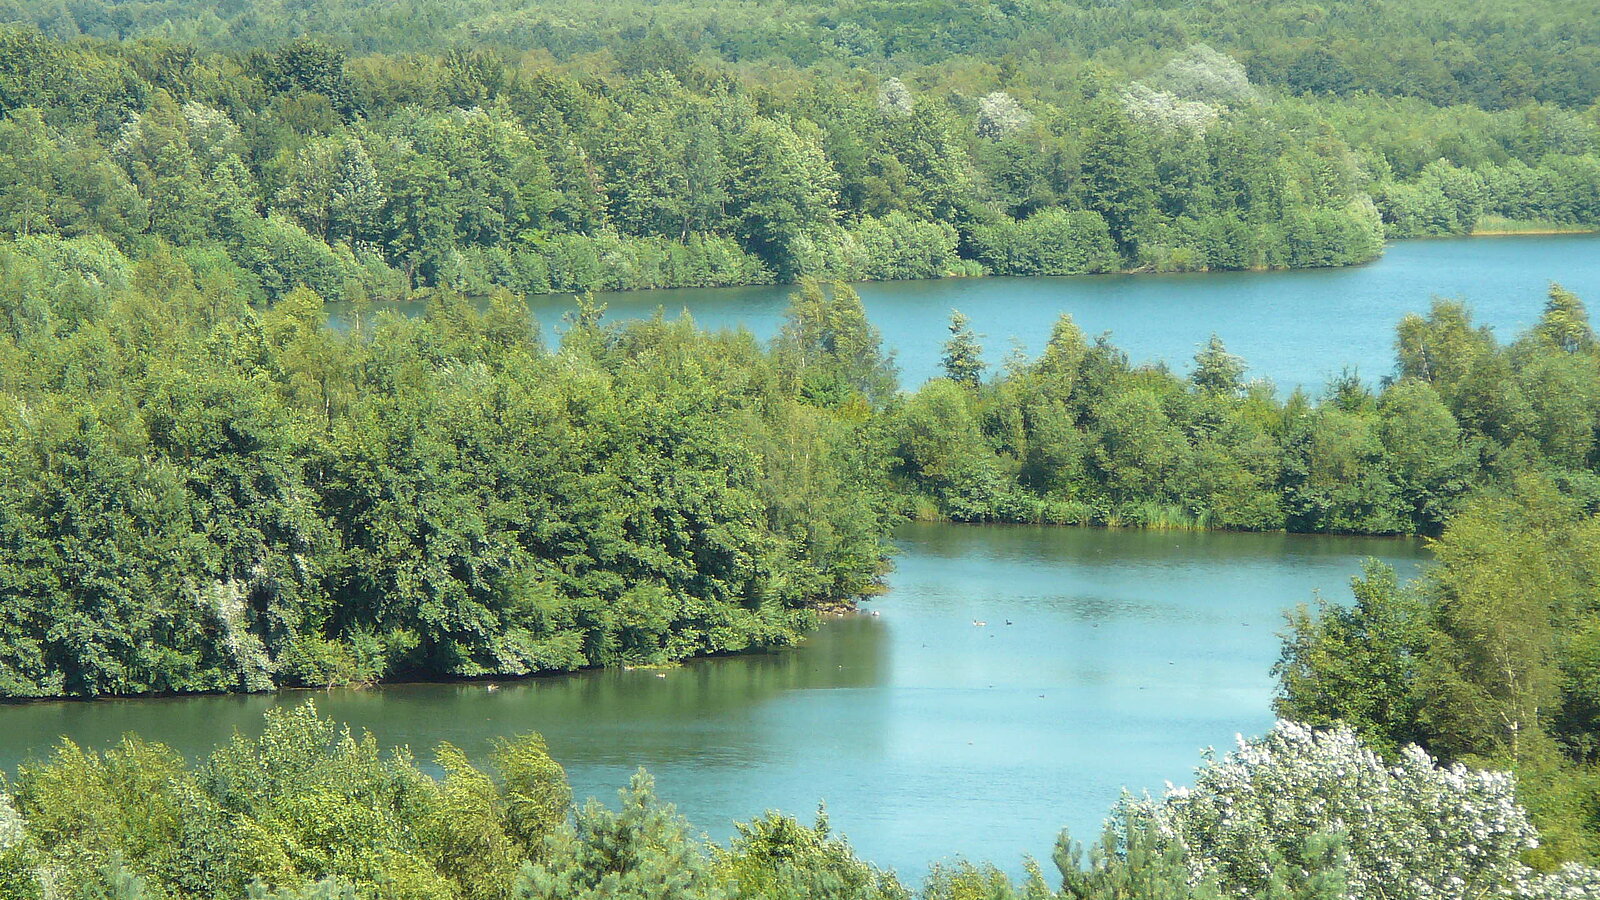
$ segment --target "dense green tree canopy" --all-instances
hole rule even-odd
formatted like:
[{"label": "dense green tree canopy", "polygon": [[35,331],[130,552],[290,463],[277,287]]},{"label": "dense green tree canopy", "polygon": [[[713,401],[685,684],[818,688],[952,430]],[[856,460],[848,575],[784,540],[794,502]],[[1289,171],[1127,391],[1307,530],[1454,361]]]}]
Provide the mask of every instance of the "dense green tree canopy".
[{"label": "dense green tree canopy", "polygon": [[[1408,315],[1397,327],[1397,374],[1375,393],[1352,376],[1335,380],[1316,404],[1300,393],[1280,398],[1268,384],[1247,381],[1247,366],[1214,336],[1199,349],[1187,380],[1160,366],[1136,366],[1104,340],[1089,345],[1071,321],[1063,316],[1040,359],[1018,361],[981,386],[959,365],[888,413],[891,465],[897,486],[958,521],[1011,521],[1435,535],[1468,497],[1507,489],[1521,476],[1540,472],[1586,508],[1600,505],[1595,433],[1600,426],[1600,363],[1583,303],[1556,284],[1538,325],[1503,346],[1459,304],[1439,302],[1427,316]],[[968,360],[972,349],[956,339],[949,359]],[[951,391],[951,380],[973,390]]]},{"label": "dense green tree canopy", "polygon": [[[164,242],[226,261],[256,299],[279,299],[303,283],[330,300],[396,297],[418,288],[535,293],[829,279],[903,279],[965,274],[1065,275],[1123,270],[1173,271],[1350,265],[1375,258],[1387,237],[1600,225],[1600,135],[1593,108],[1600,62],[1566,46],[1546,57],[1547,31],[1519,26],[1505,35],[1527,52],[1477,59],[1430,26],[1412,56],[1347,58],[1385,17],[1411,25],[1445,11],[1431,0],[1354,7],[1282,21],[1212,4],[1209,16],[1163,4],[879,3],[827,11],[768,0],[738,7],[608,5],[575,11],[485,0],[412,4],[326,3],[203,10],[183,0],[109,6],[12,1],[1,14],[0,52],[0,236],[102,236],[135,260]],[[1566,79],[1562,92],[1506,95],[1534,62]],[[1526,1],[1542,29],[1594,27],[1555,3]],[[856,49],[821,56],[794,35],[827,32],[822,45]],[[1302,45],[1340,33],[1334,57]],[[1430,65],[1443,80],[1425,90],[1414,74]],[[959,21],[968,38],[954,46],[941,37]],[[1034,43],[1043,34],[1068,44],[1060,54]],[[892,21],[895,38],[864,38]],[[1205,44],[1213,27],[1234,37]]]},{"label": "dense green tree canopy", "polygon": [[[0,690],[8,697],[268,688],[286,684],[322,685],[405,675],[522,674],[786,645],[807,629],[813,607],[873,592],[882,567],[885,509],[877,486],[879,461],[863,447],[855,422],[831,409],[838,391],[881,392],[877,342],[847,287],[832,294],[857,316],[824,314],[832,331],[815,338],[803,378],[791,379],[787,351],[767,354],[745,334],[705,335],[687,321],[604,325],[591,305],[554,349],[546,349],[519,300],[500,295],[481,313],[462,296],[438,295],[421,320],[385,315],[342,333],[324,323],[321,297],[301,287],[261,315],[172,255],[139,264],[122,290],[69,273],[52,299],[14,290],[2,346],[5,558],[0,563]],[[38,261],[2,256],[11,278],[37,278]],[[795,322],[810,321],[802,294]],[[824,405],[808,399],[818,378]]]}]

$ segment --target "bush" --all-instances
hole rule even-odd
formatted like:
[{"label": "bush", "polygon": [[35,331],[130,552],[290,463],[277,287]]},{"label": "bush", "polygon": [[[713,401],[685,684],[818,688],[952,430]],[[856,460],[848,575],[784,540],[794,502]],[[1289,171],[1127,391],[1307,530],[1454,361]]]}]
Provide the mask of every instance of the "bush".
[{"label": "bush", "polygon": [[[1421,748],[1407,747],[1393,767],[1343,726],[1323,733],[1302,725],[1282,721],[1261,739],[1241,740],[1236,750],[1219,760],[1212,759],[1198,772],[1194,788],[1172,788],[1160,799],[1125,799],[1122,810],[1135,819],[1151,822],[1163,845],[1183,848],[1196,879],[1214,879],[1226,894],[1242,898],[1262,895],[1284,862],[1307,881],[1335,866],[1342,869],[1349,897],[1381,896],[1395,900],[1452,900],[1510,893],[1539,880],[1520,857],[1538,845],[1537,834],[1516,799],[1510,774],[1470,770],[1458,764],[1442,768]],[[1338,852],[1325,856],[1329,840],[1338,842]]]},{"label": "bush", "polygon": [[1020,222],[1009,220],[976,229],[975,237],[980,259],[993,273],[1012,275],[1075,275],[1114,271],[1121,263],[1105,220],[1096,212],[1056,208],[1041,211]]}]

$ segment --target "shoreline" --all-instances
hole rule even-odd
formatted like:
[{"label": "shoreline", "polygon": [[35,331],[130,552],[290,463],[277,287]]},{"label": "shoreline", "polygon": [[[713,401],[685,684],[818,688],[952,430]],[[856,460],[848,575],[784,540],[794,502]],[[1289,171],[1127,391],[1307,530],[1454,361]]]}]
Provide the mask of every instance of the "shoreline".
[{"label": "shoreline", "polygon": [[1591,235],[1600,234],[1600,226],[1572,226],[1570,227],[1554,227],[1528,230],[1508,229],[1493,229],[1475,230],[1469,234],[1460,237],[1491,237],[1544,236]]},{"label": "shoreline", "polygon": [[[1101,272],[1032,276],[1025,275],[949,273],[936,277],[846,281],[852,286],[957,280],[979,281],[1006,278],[1060,278],[1065,279],[1152,276],[1185,276],[1261,274],[1351,269],[1372,265],[1380,261],[1390,246],[1398,243],[1482,238],[1591,236],[1600,234],[1600,225],[1590,226],[1552,226],[1530,230],[1494,228],[1459,234],[1425,235],[1384,240],[1382,252],[1366,261],[1330,266],[1292,267],[1255,266],[1241,269],[1214,269],[1160,270],[1142,266]],[[683,291],[716,291],[755,288],[796,288],[800,282],[757,281],[717,285],[686,285],[615,289],[607,287],[519,295],[526,302],[547,302],[555,298],[595,295],[639,295]],[[371,312],[392,305],[424,303],[443,289],[436,286],[415,288],[397,296],[364,301]],[[328,305],[346,308],[350,301],[339,301]],[[833,280],[829,275],[813,276],[824,282]],[[468,295],[476,302],[488,295]]]},{"label": "shoreline", "polygon": [[[403,677],[366,682],[323,686],[278,686],[266,691],[220,690],[159,692],[86,696],[0,697],[0,709],[56,703],[78,705],[125,702],[173,701],[204,697],[241,699],[302,694],[306,695],[380,690],[388,688],[462,686],[492,691],[500,687],[539,680],[606,672],[638,672],[666,677],[667,672],[697,662],[790,652],[829,620],[870,615],[859,607],[863,601],[882,597],[882,593],[845,600],[824,601],[811,608],[817,621],[795,644],[691,655],[678,660],[656,663],[623,663],[520,674],[469,676]],[[1361,538],[1396,542],[1429,542],[1435,538],[1420,534],[1341,532],[1298,532],[1285,529],[1263,531],[1215,527],[1182,527],[1101,523],[1001,522],[963,522],[944,517],[931,518],[909,517],[891,527],[885,539],[893,543],[895,530],[907,526],[945,526],[959,528],[1042,529],[1058,530],[1067,529],[1159,533],[1180,531],[1189,534],[1275,535],[1293,538]]]},{"label": "shoreline", "polygon": [[421,686],[475,686],[487,691],[518,683],[611,671],[662,674],[695,662],[776,654],[792,651],[826,621],[864,614],[859,607],[862,598],[845,601],[833,601],[813,607],[817,622],[793,644],[768,646],[738,651],[723,651],[694,655],[663,663],[622,663],[519,674],[468,676],[408,677],[326,686],[304,686],[284,685],[261,691],[220,690],[154,692],[82,696],[0,697],[0,709],[56,703],[82,705],[101,703],[166,701],[199,698],[258,698],[298,694],[310,695],[338,692],[363,692],[394,687]]}]

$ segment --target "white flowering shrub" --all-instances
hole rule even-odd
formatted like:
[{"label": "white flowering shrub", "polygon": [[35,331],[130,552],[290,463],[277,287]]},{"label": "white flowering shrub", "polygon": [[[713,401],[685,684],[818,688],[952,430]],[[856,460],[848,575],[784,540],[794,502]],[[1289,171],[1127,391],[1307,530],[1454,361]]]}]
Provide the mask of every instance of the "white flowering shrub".
[{"label": "white flowering shrub", "polygon": [[1321,733],[1295,723],[1280,723],[1262,739],[1245,741],[1220,761],[1209,755],[1192,788],[1170,788],[1162,798],[1124,799],[1124,813],[1149,820],[1162,840],[1183,848],[1195,881],[1214,880],[1229,896],[1248,897],[1263,892],[1280,862],[1315,868],[1305,857],[1308,847],[1327,835],[1340,839],[1348,897],[1391,900],[1463,900],[1487,897],[1538,899],[1595,898],[1596,871],[1579,868],[1540,878],[1521,862],[1520,854],[1537,846],[1537,835],[1515,798],[1512,775],[1439,765],[1419,747],[1406,748],[1397,764],[1389,765],[1346,728]]},{"label": "white flowering shrub", "polygon": [[256,635],[249,631],[246,612],[246,584],[232,579],[215,582],[210,591],[209,604],[215,616],[222,638],[222,644],[228,653],[239,676],[238,688],[252,692],[271,691],[275,685],[272,677],[274,666],[264,645]]},{"label": "white flowering shrub", "polygon": [[48,895],[40,881],[26,838],[23,819],[14,806],[4,786],[0,782],[0,898],[7,900],[33,900]]},{"label": "white flowering shrub", "polygon": [[23,822],[21,817],[13,805],[9,794],[0,788],[0,853],[8,851],[21,845],[24,838]]},{"label": "white flowering shrub", "polygon": [[1514,900],[1593,900],[1600,897],[1600,869],[1577,865],[1570,865],[1557,872],[1549,875],[1524,877],[1509,893]]}]

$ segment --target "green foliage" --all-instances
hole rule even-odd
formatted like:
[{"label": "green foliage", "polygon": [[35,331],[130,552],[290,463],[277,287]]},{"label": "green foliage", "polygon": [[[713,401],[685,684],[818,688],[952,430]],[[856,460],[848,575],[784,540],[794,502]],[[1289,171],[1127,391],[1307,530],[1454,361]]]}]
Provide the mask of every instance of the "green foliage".
[{"label": "green foliage", "polygon": [[1314,617],[1303,609],[1293,614],[1278,673],[1281,680],[1278,708],[1281,714],[1318,723],[1345,722],[1386,753],[1413,742],[1451,759],[1488,760],[1511,767],[1523,780],[1525,800],[1548,838],[1545,859],[1591,858],[1597,842],[1592,770],[1600,721],[1594,717],[1592,651],[1597,545],[1596,523],[1540,478],[1524,478],[1509,497],[1476,499],[1455,515],[1435,549],[1440,564],[1411,585],[1398,585],[1392,571],[1374,565],[1356,582],[1354,607],[1323,604]]},{"label": "green foliage", "polygon": [[[1369,896],[1371,884],[1396,897],[1587,897],[1600,872],[1577,865],[1541,876],[1517,856],[1539,844],[1506,774],[1440,766],[1414,746],[1393,763],[1366,749],[1347,728],[1323,732],[1286,722],[1221,759],[1208,755],[1191,788],[1170,788],[1161,799],[1124,797],[1088,854],[1063,832],[1053,856],[1061,878],[1054,891],[1032,859],[1020,885],[992,865],[936,864],[918,893],[857,857],[846,840],[832,834],[824,811],[810,828],[775,812],[737,826],[728,846],[710,844],[656,794],[652,778],[641,770],[620,793],[615,810],[593,800],[574,811],[561,770],[535,735],[501,745],[494,754],[499,780],[470,764],[459,749],[441,743],[430,776],[403,747],[384,754],[371,734],[358,738],[305,705],[272,710],[258,739],[237,735],[198,766],[132,735],[102,754],[64,742],[51,759],[22,767],[13,805],[0,793],[0,885],[7,900],[53,896],[124,900],[508,900],[608,898],[719,898],[723,900],[1026,900],[1338,900]],[[1551,792],[1548,781],[1532,798],[1544,808],[1576,809],[1574,791]]]},{"label": "green foliage", "polygon": [[255,740],[237,736],[194,770],[169,749],[129,738],[105,753],[91,753],[65,742],[48,761],[23,767],[17,781],[17,801],[39,866],[64,895],[131,900],[142,897],[193,898],[246,895],[274,900],[340,900],[373,897],[490,898],[507,896],[517,867],[565,821],[569,792],[560,771],[535,736],[506,746],[497,755],[506,777],[502,786],[469,764],[459,749],[441,744],[434,758],[443,778],[426,776],[403,750],[384,755],[370,734],[359,739],[324,719],[309,704],[268,712],[264,734]]},{"label": "green foliage", "polygon": [[1246,367],[1243,359],[1228,352],[1219,336],[1213,334],[1207,343],[1195,356],[1195,368],[1189,379],[1202,391],[1227,396],[1237,396],[1244,388],[1243,377]]},{"label": "green foliage", "polygon": [[839,407],[856,400],[879,405],[887,401],[897,389],[897,373],[891,354],[883,351],[881,336],[876,327],[869,322],[858,294],[845,282],[835,282],[825,288],[820,282],[806,281],[792,297],[783,326],[772,347],[780,371],[794,384],[800,396],[827,406]]},{"label": "green foliage", "polygon": [[525,854],[537,858],[543,849],[543,839],[565,821],[572,802],[571,790],[562,767],[550,755],[541,737],[536,734],[528,734],[512,740],[498,742],[492,758],[501,780],[501,792],[505,798],[507,830],[520,844]]},{"label": "green foliage", "polygon": [[724,897],[705,849],[690,837],[688,823],[656,798],[653,779],[641,770],[619,794],[620,811],[614,811],[593,800],[576,813],[572,824],[557,831],[547,852],[549,863],[531,863],[521,870],[512,893],[513,900],[714,900]]},{"label": "green foliage", "polygon": [[[44,34],[7,27],[0,48],[0,82],[0,236],[102,237],[134,260],[165,243],[225,255],[261,299],[278,299],[304,284],[330,300],[387,298],[438,286],[480,296],[498,287],[529,293],[745,284],[818,278],[877,280],[971,274],[1064,275],[1127,270],[1181,271],[1350,265],[1376,258],[1386,237],[1469,233],[1489,218],[1579,228],[1600,223],[1600,164],[1592,115],[1600,62],[1578,51],[1538,57],[1563,85],[1535,86],[1526,76],[1531,45],[1509,53],[1498,30],[1478,35],[1498,49],[1465,65],[1458,34],[1427,31],[1450,12],[1427,0],[1313,16],[1234,19],[1237,3],[1193,21],[1176,7],[1139,0],[1138,11],[1109,18],[1077,4],[1038,1],[1011,8],[887,2],[864,9],[799,8],[781,0],[730,8],[677,3],[631,4],[574,13],[539,0],[490,0],[379,8],[365,0],[254,7],[247,18],[174,0],[138,8],[15,0],[0,16],[43,24]],[[1396,58],[1348,59],[1366,20],[1391,17],[1428,36]],[[1527,0],[1544,20],[1590,27],[1546,0]],[[1498,24],[1542,48],[1549,31]],[[1172,33],[1211,43],[1173,47]],[[967,36],[945,39],[956,21]]]},{"label": "green foliage", "polygon": [[1290,630],[1277,671],[1282,687],[1276,710],[1286,718],[1322,726],[1341,721],[1355,730],[1369,743],[1391,754],[1423,737],[1417,718],[1422,699],[1416,687],[1418,659],[1427,652],[1429,634],[1424,617],[1425,605],[1413,590],[1400,587],[1391,568],[1369,561],[1362,576],[1351,580],[1356,605],[1349,607],[1320,601],[1315,616],[1303,606],[1289,614]]},{"label": "green foliage", "polygon": [[1062,877],[1061,897],[1065,900],[1119,900],[1123,898],[1172,898],[1176,900],[1219,900],[1223,896],[1212,877],[1196,884],[1189,862],[1181,848],[1161,840],[1152,823],[1141,817],[1125,815],[1108,821],[1106,830],[1097,843],[1087,852],[1065,832],[1059,835],[1053,856]]},{"label": "green foliage", "polygon": [[343,333],[326,326],[321,296],[298,287],[260,315],[171,255],[148,258],[123,275],[114,254],[92,259],[93,244],[26,242],[51,260],[76,252],[85,264],[64,272],[0,250],[10,334],[0,339],[1,421],[9,478],[0,493],[0,530],[12,549],[0,569],[0,692],[9,697],[229,690],[374,682],[388,677],[516,675],[792,644],[812,623],[812,607],[874,592],[882,566],[887,506],[857,412],[816,410],[891,395],[893,372],[852,291],[814,289],[772,354],[741,334],[705,335],[688,322],[605,326],[592,308],[556,351],[543,348],[519,300],[499,294],[482,313],[461,296],[438,292],[420,321],[388,316]]},{"label": "green foliage", "polygon": [[942,363],[946,377],[955,382],[970,387],[977,387],[981,381],[984,367],[981,347],[967,317],[958,311],[952,310],[949,328],[951,337],[945,345]]},{"label": "green foliage", "polygon": [[1118,268],[1120,259],[1104,218],[1098,212],[1052,209],[1038,212],[1021,221],[1006,220],[977,229],[975,239],[979,246],[979,257],[994,273],[1020,275],[1074,275],[1104,272]]},{"label": "green foliage", "polygon": [[805,900],[809,898],[828,898],[832,900],[910,900],[911,895],[892,874],[882,872],[857,858],[847,841],[831,834],[825,812],[819,811],[815,825],[809,828],[788,817],[773,812],[748,823],[738,823],[729,848],[713,848],[719,880],[725,884],[727,896],[733,900]]},{"label": "green foliage", "polygon": [[[1458,304],[1438,302],[1427,317],[1407,316],[1397,327],[1397,372],[1376,394],[1352,375],[1334,380],[1320,404],[1298,394],[1277,398],[1269,385],[1245,382],[1246,365],[1215,337],[1202,347],[1186,380],[1160,367],[1135,367],[1104,339],[1092,345],[1064,318],[1038,360],[1013,360],[998,377],[980,385],[959,365],[890,411],[887,424],[893,468],[901,488],[933,501],[945,516],[960,521],[1025,521],[1387,534],[1438,534],[1468,497],[1510,489],[1519,475],[1537,472],[1581,492],[1593,475],[1600,360],[1582,302],[1554,285],[1541,323],[1510,345],[1501,345]],[[947,358],[960,362],[972,356],[968,341],[957,338],[947,348]]]}]

